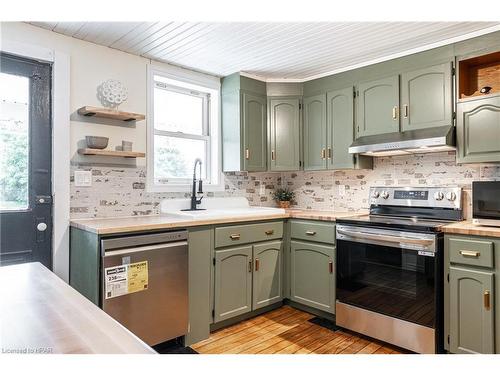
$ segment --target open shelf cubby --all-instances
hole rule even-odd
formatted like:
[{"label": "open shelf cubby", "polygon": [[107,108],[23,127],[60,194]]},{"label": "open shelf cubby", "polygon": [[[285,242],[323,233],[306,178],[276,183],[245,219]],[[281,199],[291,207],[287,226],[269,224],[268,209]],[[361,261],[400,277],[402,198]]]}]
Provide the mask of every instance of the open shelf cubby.
[{"label": "open shelf cubby", "polygon": [[489,94],[500,94],[500,51],[458,61],[459,63],[459,79],[458,86],[459,100],[488,95],[480,92],[482,88],[487,86],[491,87]]}]

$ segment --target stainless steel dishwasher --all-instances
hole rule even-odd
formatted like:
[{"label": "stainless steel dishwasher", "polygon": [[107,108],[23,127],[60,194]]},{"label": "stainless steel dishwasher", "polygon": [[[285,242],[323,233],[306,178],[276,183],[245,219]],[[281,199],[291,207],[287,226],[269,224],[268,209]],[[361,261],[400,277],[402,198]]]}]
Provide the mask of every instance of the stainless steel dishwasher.
[{"label": "stainless steel dishwasher", "polygon": [[101,285],[102,309],[148,344],[153,345],[184,335],[188,330],[188,252],[187,231],[174,231],[165,233],[122,237],[102,240],[102,276]]}]

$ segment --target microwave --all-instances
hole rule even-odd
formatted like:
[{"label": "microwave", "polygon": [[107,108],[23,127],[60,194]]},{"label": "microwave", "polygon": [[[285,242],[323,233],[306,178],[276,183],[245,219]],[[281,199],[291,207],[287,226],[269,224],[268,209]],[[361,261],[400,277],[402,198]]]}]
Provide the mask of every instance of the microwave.
[{"label": "microwave", "polygon": [[475,181],[472,185],[472,211],[473,224],[489,226],[496,226],[500,227],[500,181]]}]

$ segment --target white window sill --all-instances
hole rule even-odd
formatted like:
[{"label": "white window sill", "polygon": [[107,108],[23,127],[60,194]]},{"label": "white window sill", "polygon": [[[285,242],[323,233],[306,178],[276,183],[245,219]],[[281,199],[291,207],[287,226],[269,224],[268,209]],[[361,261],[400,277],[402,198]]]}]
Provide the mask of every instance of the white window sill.
[{"label": "white window sill", "polygon": [[[182,193],[191,193],[192,189],[192,184],[173,184],[169,185],[146,185],[146,192],[163,193],[175,193],[173,192]],[[225,184],[220,184],[216,185],[204,184],[203,189],[204,192],[219,192],[225,190]]]}]

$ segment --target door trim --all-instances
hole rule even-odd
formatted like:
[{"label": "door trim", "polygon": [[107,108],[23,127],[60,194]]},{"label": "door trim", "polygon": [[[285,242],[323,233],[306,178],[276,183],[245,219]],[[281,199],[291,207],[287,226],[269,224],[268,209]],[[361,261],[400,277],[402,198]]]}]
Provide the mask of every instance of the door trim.
[{"label": "door trim", "polygon": [[63,52],[30,44],[6,40],[2,42],[1,51],[9,54],[45,62],[52,62],[52,173],[53,215],[52,262],[53,271],[65,281],[69,283],[69,223],[70,201],[70,147],[70,102],[70,56]]}]

